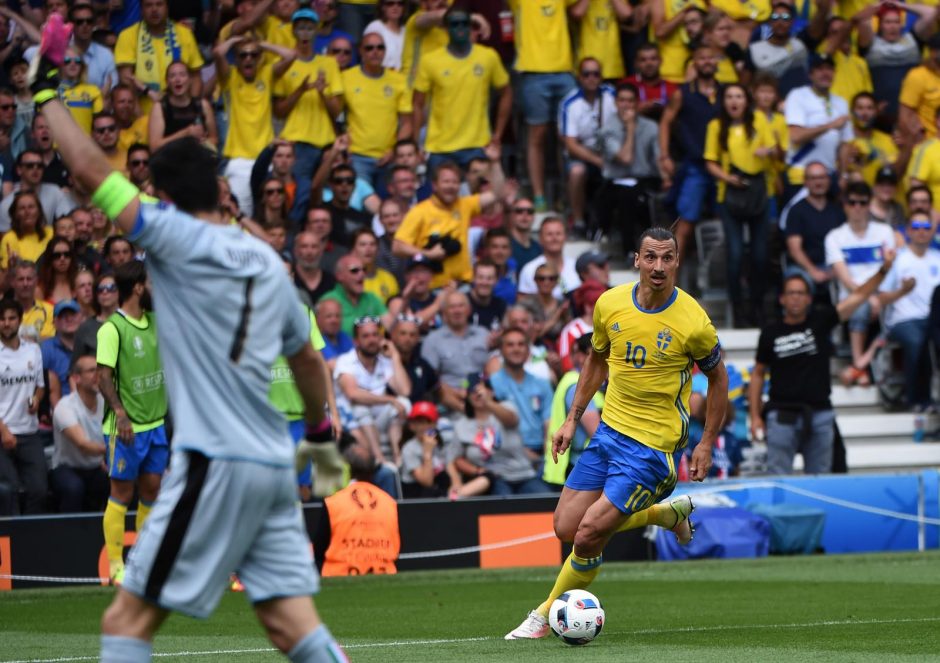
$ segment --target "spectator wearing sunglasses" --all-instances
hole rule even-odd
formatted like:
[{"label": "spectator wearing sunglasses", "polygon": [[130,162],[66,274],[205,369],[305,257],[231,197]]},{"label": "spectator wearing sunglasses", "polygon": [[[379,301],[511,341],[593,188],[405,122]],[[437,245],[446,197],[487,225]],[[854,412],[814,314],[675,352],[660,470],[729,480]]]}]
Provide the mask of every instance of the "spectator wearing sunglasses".
[{"label": "spectator wearing sunglasses", "polygon": [[87,83],[84,79],[85,69],[83,60],[74,47],[68,47],[62,64],[59,91],[59,96],[81,129],[90,135],[93,114],[100,112],[103,108],[102,92],[97,86]]},{"label": "spectator wearing sunglasses", "polygon": [[119,149],[118,141],[120,128],[114,115],[111,111],[103,111],[95,114],[92,120],[91,135],[96,145],[100,148],[111,167],[118,172],[122,172],[126,166],[126,154]]},{"label": "spectator wearing sunglasses", "polygon": [[808,68],[810,55],[826,34],[828,18],[828,11],[816,11],[806,29],[799,32],[795,37],[791,35],[797,15],[795,7],[789,2],[782,0],[775,0],[772,5],[772,12],[765,26],[769,31],[769,35],[765,38],[751,43],[747,49],[746,66],[753,71],[772,75],[778,80],[780,97],[785,97],[792,89],[809,84]]},{"label": "spectator wearing sunglasses", "polygon": [[102,325],[118,308],[118,295],[116,281],[112,274],[98,275],[94,283],[94,293],[92,304],[95,312],[94,316],[86,318],[79,326],[73,341],[72,361],[75,362],[80,357],[87,355],[96,355],[97,347],[97,333]]},{"label": "spectator wearing sunglasses", "polygon": [[377,296],[364,290],[364,284],[366,276],[364,265],[360,258],[348,253],[337,261],[335,273],[337,284],[332,290],[323,295],[322,300],[334,300],[340,303],[343,310],[342,330],[348,334],[352,335],[356,320],[365,317],[372,317],[379,318],[386,329],[390,327],[391,318],[385,305]]},{"label": "spectator wearing sunglasses", "polygon": [[132,183],[140,189],[150,180],[150,171],[149,167],[150,153],[150,149],[144,144],[137,143],[130,147],[127,154],[127,166],[126,170]]},{"label": "spectator wearing sunglasses", "polygon": [[[77,205],[70,195],[54,184],[43,182],[44,163],[40,153],[32,150],[26,150],[17,158],[16,171],[20,181],[13,187],[12,192],[0,201],[0,234],[11,229],[11,207],[17,194],[24,192],[29,192],[37,195],[41,208],[41,213],[47,221],[68,214]],[[38,252],[33,258],[38,258]],[[4,257],[0,256],[0,262]]]},{"label": "spectator wearing sunglasses", "polygon": [[86,82],[99,88],[103,95],[107,95],[112,87],[119,82],[114,56],[110,49],[94,41],[92,37],[94,30],[94,11],[90,3],[80,0],[70,7],[69,19],[73,27],[72,47],[84,63]]}]

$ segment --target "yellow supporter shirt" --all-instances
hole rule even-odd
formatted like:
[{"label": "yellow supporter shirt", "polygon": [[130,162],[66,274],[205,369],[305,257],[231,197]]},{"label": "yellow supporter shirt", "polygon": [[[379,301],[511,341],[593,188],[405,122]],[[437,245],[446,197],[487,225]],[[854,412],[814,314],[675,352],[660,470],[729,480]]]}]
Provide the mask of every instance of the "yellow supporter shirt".
[{"label": "yellow supporter shirt", "polygon": [[410,114],[412,110],[411,92],[408,88],[403,74],[387,69],[377,78],[369,77],[360,65],[341,72],[351,152],[368,157],[379,158],[393,147],[397,137],[399,114]]},{"label": "yellow supporter shirt", "polygon": [[940,210],[940,139],[930,138],[919,144],[914,150],[908,170],[907,179],[917,179],[929,187],[933,196],[933,206],[935,210]]},{"label": "yellow supporter shirt", "polygon": [[889,134],[874,129],[870,138],[855,137],[850,143],[857,150],[857,166],[853,164],[852,170],[860,172],[865,182],[870,186],[874,186],[876,177],[879,170],[884,167],[893,165],[897,159],[899,150],[893,139]]},{"label": "yellow supporter shirt", "polygon": [[481,213],[480,196],[476,195],[459,198],[452,207],[444,207],[436,196],[432,194],[430,198],[416,205],[407,213],[395,235],[395,239],[419,248],[424,248],[433,234],[453,237],[461,241],[461,252],[443,260],[443,273],[433,275],[431,288],[441,288],[452,280],[468,282],[473,278],[468,244],[469,226],[471,218]]},{"label": "yellow supporter shirt", "polygon": [[621,45],[619,21],[608,0],[590,0],[587,12],[580,22],[578,62],[589,56],[601,62],[603,79],[622,78],[625,74]]},{"label": "yellow supporter shirt", "polygon": [[771,13],[771,4],[769,0],[713,0],[709,3],[713,9],[719,10],[735,20],[752,20],[758,22],[766,22],[769,18]]},{"label": "yellow supporter shirt", "polygon": [[85,83],[80,83],[70,88],[59,87],[59,97],[67,108],[75,121],[85,133],[90,135],[92,126],[93,115],[101,111],[104,106],[100,89],[96,86]]},{"label": "yellow supporter shirt", "polygon": [[380,268],[376,268],[375,274],[371,276],[367,276],[364,282],[364,290],[373,294],[381,300],[383,304],[387,304],[388,300],[399,293],[399,288],[397,280],[391,273],[384,269]]},{"label": "yellow supporter shirt", "polygon": [[734,62],[726,56],[722,55],[719,60],[715,78],[718,82],[724,85],[735,83],[739,81],[738,73],[734,66]]},{"label": "yellow supporter shirt", "polygon": [[[712,119],[707,126],[705,147],[703,155],[705,160],[716,162],[728,173],[733,167],[750,175],[771,172],[774,166],[769,158],[755,156],[754,151],[760,148],[774,147],[777,143],[770,126],[763,114],[757,112],[754,117],[754,135],[749,139],[743,124],[734,124],[728,129],[727,149],[723,149],[719,144],[720,130],[720,120]],[[727,183],[718,181],[717,202],[723,202]]]},{"label": "yellow supporter shirt", "polygon": [[9,267],[11,256],[15,255],[20,260],[37,262],[44,251],[48,243],[54,236],[48,226],[42,239],[37,233],[28,233],[21,238],[17,236],[13,230],[7,231],[0,240],[0,268],[5,269]]},{"label": "yellow supporter shirt", "polygon": [[[662,61],[660,73],[662,78],[673,83],[685,83],[686,68],[690,55],[688,46],[689,38],[685,29],[681,24],[665,38],[657,40],[654,35],[653,28],[650,24],[650,40],[658,44]],[[696,0],[653,0],[664,4],[664,20],[667,21],[671,19],[688,5],[694,5],[705,9],[704,5]]]},{"label": "yellow supporter shirt", "polygon": [[441,27],[433,27],[423,30],[417,27],[416,23],[419,16],[424,12],[420,10],[409,18],[405,25],[402,58],[402,67],[401,71],[405,74],[408,85],[412,86],[416,77],[419,62],[424,56],[447,45],[449,40],[446,30]]},{"label": "yellow supporter shirt", "polygon": [[431,153],[441,153],[470,148],[483,147],[489,143],[492,135],[489,120],[489,100],[491,88],[501,89],[509,83],[509,77],[497,53],[488,46],[474,45],[467,57],[457,58],[446,49],[440,49],[422,58],[414,85],[414,90],[428,94],[430,101],[430,116],[427,129],[426,150]]},{"label": "yellow supporter shirt", "polygon": [[148,131],[149,125],[149,115],[141,115],[131,126],[126,129],[121,129],[119,134],[118,143],[119,150],[126,153],[133,144],[138,143],[147,145],[149,141],[149,135]]},{"label": "yellow supporter shirt", "polygon": [[25,338],[33,340],[42,340],[54,337],[56,333],[54,325],[53,306],[49,303],[45,301],[35,301],[31,309],[24,311],[21,323],[20,338]]},{"label": "yellow supporter shirt", "polygon": [[693,363],[717,364],[720,345],[715,328],[705,312],[691,296],[677,288],[664,306],[654,311],[642,310],[636,300],[637,282],[611,288],[599,298],[594,310],[592,344],[597,352],[610,351],[608,360],[609,375],[602,420],[613,429],[651,448],[671,453],[686,446],[689,426],[689,403]]},{"label": "yellow supporter shirt", "polygon": [[900,103],[915,110],[928,137],[936,136],[936,127],[935,116],[937,108],[940,107],[940,76],[925,66],[921,65],[910,70],[907,74],[902,85],[899,98]]},{"label": "yellow supporter shirt", "polygon": [[851,106],[854,96],[861,92],[873,92],[873,86],[868,65],[865,59],[856,54],[847,55],[838,50],[833,56],[835,64],[835,73],[831,89],[831,93],[841,97]]},{"label": "yellow supporter shirt", "polygon": [[234,66],[229,69],[229,76],[223,87],[226,109],[229,116],[229,126],[223,153],[225,157],[234,158],[254,159],[274,138],[272,119],[272,89],[273,71],[269,65],[261,65],[253,82],[246,81]]},{"label": "yellow supporter shirt", "polygon": [[262,31],[265,36],[265,40],[273,44],[291,48],[296,48],[296,39],[293,34],[292,23],[289,21],[283,21],[279,18],[272,15],[267,16],[262,24]]},{"label": "yellow supporter shirt", "polygon": [[[306,143],[319,147],[323,147],[333,142],[336,136],[332,119],[318,90],[312,89],[303,93],[286,119],[281,138],[292,141]],[[308,61],[296,59],[281,79],[275,84],[274,95],[278,97],[287,97],[300,87],[306,77],[311,83],[316,80],[320,71],[324,73],[326,84],[324,94],[328,96],[341,96],[343,92],[343,83],[339,67],[335,59],[328,56],[316,55]]]},{"label": "yellow supporter shirt", "polygon": [[515,44],[517,56],[515,67],[519,72],[544,73],[570,72],[573,68],[572,51],[568,27],[567,10],[577,0],[509,0],[509,5],[515,20]]}]

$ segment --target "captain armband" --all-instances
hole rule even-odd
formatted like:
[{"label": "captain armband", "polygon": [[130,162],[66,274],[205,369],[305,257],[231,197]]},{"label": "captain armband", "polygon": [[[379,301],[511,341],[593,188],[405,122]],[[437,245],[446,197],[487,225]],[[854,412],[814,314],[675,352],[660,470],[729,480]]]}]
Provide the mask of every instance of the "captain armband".
[{"label": "captain armband", "polygon": [[118,172],[112,172],[103,182],[94,193],[92,197],[92,202],[105,213],[109,219],[114,219],[139,195],[139,190],[122,174]]},{"label": "captain armband", "polygon": [[701,359],[695,360],[695,362],[699,368],[703,373],[707,373],[716,367],[721,362],[721,348],[720,343],[716,343],[716,344],[709,354],[705,357]]}]

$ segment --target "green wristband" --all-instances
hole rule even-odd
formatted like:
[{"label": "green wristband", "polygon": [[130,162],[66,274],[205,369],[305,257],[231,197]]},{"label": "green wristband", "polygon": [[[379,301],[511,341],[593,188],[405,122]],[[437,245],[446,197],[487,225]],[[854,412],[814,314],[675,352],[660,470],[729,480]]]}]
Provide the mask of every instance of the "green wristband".
[{"label": "green wristband", "polygon": [[139,190],[119,172],[112,172],[97,189],[92,196],[92,202],[104,212],[109,219],[114,219],[139,195]]},{"label": "green wristband", "polygon": [[57,91],[54,89],[44,89],[34,94],[33,99],[34,103],[39,107],[52,100],[58,97]]}]

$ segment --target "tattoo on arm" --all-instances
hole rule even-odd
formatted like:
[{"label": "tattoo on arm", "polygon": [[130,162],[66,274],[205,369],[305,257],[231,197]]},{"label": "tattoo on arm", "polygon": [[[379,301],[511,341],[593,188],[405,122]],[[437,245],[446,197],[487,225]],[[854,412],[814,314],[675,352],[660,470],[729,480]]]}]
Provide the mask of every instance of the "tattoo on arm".
[{"label": "tattoo on arm", "polygon": [[574,413],[574,419],[575,423],[579,423],[585,410],[585,407],[579,407],[581,406],[575,408]]}]

